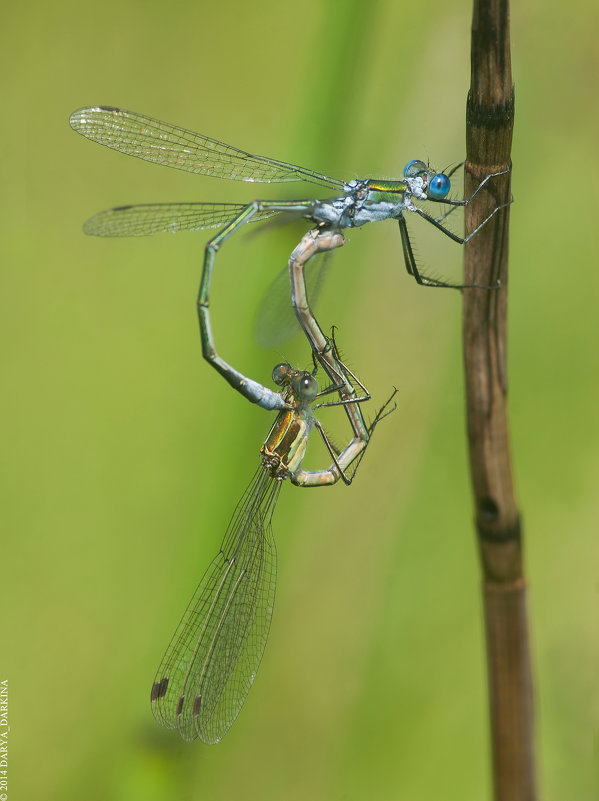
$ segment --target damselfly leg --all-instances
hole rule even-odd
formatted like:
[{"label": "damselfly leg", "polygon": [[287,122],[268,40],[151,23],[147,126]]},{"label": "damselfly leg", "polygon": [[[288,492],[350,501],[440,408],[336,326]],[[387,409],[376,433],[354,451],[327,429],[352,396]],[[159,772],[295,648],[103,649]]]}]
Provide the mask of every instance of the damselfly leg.
[{"label": "damselfly leg", "polygon": [[[427,198],[430,202],[443,204],[451,206],[446,212],[436,217],[414,204],[411,210],[438,229],[453,241],[461,245],[468,243],[497,213],[511,205],[513,198],[503,203],[499,203],[466,237],[460,237],[443,224],[444,220],[457,209],[469,206],[481,190],[493,179],[510,173],[510,169],[504,169],[487,175],[478,185],[472,194],[466,199],[451,199],[444,196],[436,197],[431,193]],[[474,288],[492,290],[499,287],[474,284],[457,284],[422,275],[417,266],[409,236],[405,216],[400,216],[398,221],[402,243],[403,254],[407,272],[422,286],[449,288],[460,290]],[[422,162],[415,161],[407,165],[406,169],[412,176],[421,175],[425,177],[431,170]],[[448,179],[458,168],[464,165],[463,161],[450,171],[447,176],[441,175],[435,177]]]}]

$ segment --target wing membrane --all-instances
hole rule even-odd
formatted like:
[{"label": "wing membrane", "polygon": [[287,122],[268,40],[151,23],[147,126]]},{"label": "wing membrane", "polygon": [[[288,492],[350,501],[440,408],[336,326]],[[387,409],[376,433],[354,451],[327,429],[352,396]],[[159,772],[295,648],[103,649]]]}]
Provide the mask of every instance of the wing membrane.
[{"label": "wing membrane", "polygon": [[106,106],[81,108],[71,115],[70,122],[73,129],[86,137],[103,145],[138,158],[196,174],[211,175],[222,178],[254,182],[278,182],[305,181],[329,187],[342,188],[343,182],[314,171],[283,162],[252,154],[203,135],[133,112]]},{"label": "wing membrane", "polygon": [[239,714],[256,675],[267,641],[274,601],[276,577],[276,550],[272,533],[271,518],[281,485],[260,466],[237,507],[226,533],[220,551],[204,575],[179,625],[157,672],[151,695],[154,714],[159,723],[168,728],[177,728],[184,740],[192,740],[199,736],[205,743],[216,743],[224,736]]},{"label": "wing membrane", "polygon": [[[289,302],[289,270],[286,266],[274,279],[266,291],[255,316],[254,331],[254,338],[261,347],[266,348],[281,347],[303,331]],[[322,254],[318,254],[318,258],[311,258],[304,268],[305,278],[310,306],[313,310],[317,308],[320,295],[325,284],[331,263],[332,251]]]},{"label": "wing membrane", "polygon": [[[246,208],[246,204],[220,203],[183,203],[163,204],[158,203],[123,206],[105,210],[95,215],[84,223],[83,229],[86,234],[107,237],[144,236],[162,232],[176,233],[184,230],[191,231],[209,228],[221,228],[230,222]],[[262,221],[279,213],[266,210],[257,212],[251,217],[250,222]]]}]

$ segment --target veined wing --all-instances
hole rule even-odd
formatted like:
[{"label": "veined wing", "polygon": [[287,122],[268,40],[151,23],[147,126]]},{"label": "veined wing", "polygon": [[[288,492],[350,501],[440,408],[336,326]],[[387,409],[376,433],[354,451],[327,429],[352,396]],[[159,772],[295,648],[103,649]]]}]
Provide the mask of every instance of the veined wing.
[{"label": "veined wing", "polygon": [[[107,237],[144,236],[161,232],[174,233],[185,230],[192,231],[215,227],[221,228],[236,217],[246,208],[248,204],[218,203],[199,203],[148,204],[128,205],[105,210],[95,215],[85,222],[83,229],[86,234]],[[259,211],[250,218],[250,222],[262,221],[277,214],[277,211]]]},{"label": "veined wing", "polygon": [[273,478],[260,466],[238,505],[225,535],[220,551],[204,575],[177,629],[157,672],[151,695],[153,711],[158,722],[168,728],[177,728],[183,739],[192,740],[199,736],[206,744],[216,743],[225,735],[239,714],[256,675],[266,645],[274,603],[276,576],[276,551],[271,528],[271,518],[282,483]]},{"label": "veined wing", "polygon": [[[264,348],[281,347],[303,331],[289,302],[289,270],[286,266],[273,280],[265,293],[255,316],[254,331],[254,336],[258,344]],[[325,284],[332,261],[332,250],[309,260],[304,269],[308,298],[312,310],[316,309],[321,292]]]},{"label": "veined wing", "polygon": [[139,158],[196,174],[211,175],[221,178],[254,182],[277,182],[304,181],[338,189],[343,188],[343,182],[314,171],[280,161],[252,154],[203,135],[133,112],[107,106],[99,106],[79,109],[70,116],[70,123],[73,129],[88,138],[108,147]]}]

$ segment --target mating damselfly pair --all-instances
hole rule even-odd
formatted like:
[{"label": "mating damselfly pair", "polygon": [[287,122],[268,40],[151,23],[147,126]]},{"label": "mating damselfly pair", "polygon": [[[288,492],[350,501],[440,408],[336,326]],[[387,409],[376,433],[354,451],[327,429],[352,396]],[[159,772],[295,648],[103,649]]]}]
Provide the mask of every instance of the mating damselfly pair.
[{"label": "mating damselfly pair", "polygon": [[[498,205],[467,237],[459,237],[444,225],[444,220],[455,208],[467,206],[486,183],[506,170],[486,176],[469,199],[449,199],[451,173],[438,173],[420,160],[409,161],[400,180],[341,180],[288,163],[251,154],[205,136],[139,114],[112,107],[100,106],[80,109],[71,116],[71,126],[87,138],[137,158],[197,174],[258,183],[304,182],[331,191],[334,196],[323,200],[309,196],[297,201],[256,200],[249,203],[182,203],[126,205],[98,213],[84,224],[85,233],[101,236],[136,236],[215,227],[221,229],[206,245],[197,305],[204,357],[247,399],[279,414],[261,450],[261,464],[229,524],[220,552],[205,574],[165,654],[152,687],[151,699],[156,719],[167,728],[176,728],[184,739],[202,738],[206,743],[218,742],[230,728],[243,704],[258,669],[267,639],[274,599],[276,560],[270,520],[283,478],[301,486],[320,486],[350,480],[377,423],[388,411],[389,400],[368,426],[360,408],[370,395],[340,360],[333,340],[323,334],[309,305],[304,276],[305,265],[316,252],[329,251],[344,244],[342,230],[388,219],[398,220],[406,268],[418,283],[430,286],[462,288],[419,274],[405,220],[405,212],[416,213],[459,244],[465,243],[507,204]],[[339,392],[339,401],[313,404],[321,396],[312,373],[295,370],[285,363],[276,367],[272,378],[282,391],[274,391],[249,378],[226,362],[216,351],[209,313],[211,283],[216,251],[247,222],[261,222],[280,213],[303,217],[317,226],[300,241],[290,258],[291,304],[312,348],[315,364],[323,368],[331,383],[323,392]],[[344,450],[337,453],[310,409],[317,406],[342,405],[352,428],[352,438]],[[307,472],[301,468],[309,433],[315,427],[321,433],[333,462],[328,469]],[[436,218],[417,204],[426,201],[445,205],[448,209]]]}]

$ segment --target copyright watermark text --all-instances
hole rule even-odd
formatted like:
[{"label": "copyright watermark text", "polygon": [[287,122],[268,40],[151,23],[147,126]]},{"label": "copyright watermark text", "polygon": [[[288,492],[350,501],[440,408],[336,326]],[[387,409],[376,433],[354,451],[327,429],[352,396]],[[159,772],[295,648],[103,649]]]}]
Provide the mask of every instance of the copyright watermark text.
[{"label": "copyright watermark text", "polygon": [[7,801],[8,797],[8,736],[10,731],[8,711],[8,680],[0,680],[0,801]]}]

